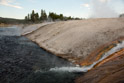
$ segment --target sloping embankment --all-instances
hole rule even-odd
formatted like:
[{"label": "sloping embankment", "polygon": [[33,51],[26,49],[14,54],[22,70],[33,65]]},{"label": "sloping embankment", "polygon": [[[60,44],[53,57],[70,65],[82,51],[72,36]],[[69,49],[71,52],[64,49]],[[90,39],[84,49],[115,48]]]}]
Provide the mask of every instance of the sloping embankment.
[{"label": "sloping embankment", "polygon": [[[118,45],[120,48],[120,51],[118,48],[118,51],[113,53],[114,54],[109,55],[109,56],[98,63],[93,67],[95,68],[93,68],[88,72],[84,75],[83,75],[75,80],[76,83],[124,83],[124,48],[121,48],[122,47],[124,47],[123,43],[122,46],[120,46],[118,43]],[[120,39],[119,40],[120,42]],[[111,51],[112,53],[112,50]]]},{"label": "sloping embankment", "polygon": [[123,36],[124,36],[124,19],[122,18],[110,18],[108,19],[92,19],[75,21],[71,21],[59,22],[45,26],[42,27],[36,30],[31,33],[26,35],[26,37],[27,37],[33,41],[39,44],[40,46],[41,47],[59,56],[65,58],[74,62],[77,61],[83,60],[95,49],[104,44],[118,38],[118,37]]},{"label": "sloping embankment", "polygon": [[[103,65],[98,66],[95,68],[91,70],[84,75],[83,75],[74,82],[79,83],[124,83],[124,48],[122,52],[122,50],[112,55],[114,56],[110,59],[112,60],[108,60],[107,62],[102,61],[104,62],[98,63]],[[117,58],[112,58],[115,57],[116,55],[116,57]],[[117,57],[116,54],[117,55],[118,55]]]}]

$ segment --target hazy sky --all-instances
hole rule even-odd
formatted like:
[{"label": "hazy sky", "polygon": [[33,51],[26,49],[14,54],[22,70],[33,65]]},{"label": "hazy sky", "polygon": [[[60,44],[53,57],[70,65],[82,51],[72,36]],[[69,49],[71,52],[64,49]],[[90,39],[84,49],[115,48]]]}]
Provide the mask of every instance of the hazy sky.
[{"label": "hazy sky", "polygon": [[124,0],[0,0],[0,17],[5,17],[16,18],[23,19],[29,12],[30,14],[32,10],[36,10],[35,11],[40,13],[41,8],[42,9],[45,9],[48,14],[49,11],[58,13],[59,14],[61,13],[65,15],[66,16],[70,16],[86,18],[93,17],[101,17],[99,16],[107,17],[111,16],[112,17],[116,17],[116,15],[118,15],[122,13],[124,13]]}]

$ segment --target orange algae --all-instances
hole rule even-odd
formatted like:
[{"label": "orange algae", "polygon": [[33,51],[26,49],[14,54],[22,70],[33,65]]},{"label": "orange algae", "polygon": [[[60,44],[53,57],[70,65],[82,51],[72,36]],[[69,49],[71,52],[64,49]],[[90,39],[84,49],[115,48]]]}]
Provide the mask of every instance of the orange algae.
[{"label": "orange algae", "polygon": [[95,65],[94,68],[99,66],[107,62],[108,61],[112,60],[124,54],[124,48],[120,50],[119,51],[112,54],[106,58],[104,59],[100,62]]},{"label": "orange algae", "polygon": [[[103,45],[98,48],[94,51],[85,59],[79,62],[79,65],[83,66],[87,66],[93,64],[93,62],[98,61],[103,55],[104,54],[110,50],[118,44],[118,43],[123,41],[124,39],[124,37],[121,37],[117,39],[116,40]],[[111,55],[110,54],[110,56],[111,56]]]}]

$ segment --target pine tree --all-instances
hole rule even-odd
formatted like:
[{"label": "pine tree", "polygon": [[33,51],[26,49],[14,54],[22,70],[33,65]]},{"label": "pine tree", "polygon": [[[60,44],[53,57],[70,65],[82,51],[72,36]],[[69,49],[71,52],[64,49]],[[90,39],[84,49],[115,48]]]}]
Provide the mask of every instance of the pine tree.
[{"label": "pine tree", "polygon": [[[34,9],[33,11],[32,9],[32,13],[27,15],[26,17],[25,15],[25,20],[28,21],[36,22],[43,21],[47,21],[45,20],[52,21],[57,21],[62,20],[60,21],[67,20],[80,20],[80,18],[76,18],[72,17],[71,16],[67,17],[62,14],[57,14],[53,12],[49,12],[49,13],[48,17],[44,9],[43,11],[41,8],[41,14],[40,18],[38,13],[35,13]],[[122,16],[121,14],[120,17]]]},{"label": "pine tree", "polygon": [[47,20],[47,15],[45,11],[46,10],[41,10],[41,15],[40,20],[43,21]]},{"label": "pine tree", "polygon": [[59,18],[61,19],[59,20],[63,20],[64,19],[63,14],[60,14]]},{"label": "pine tree", "polygon": [[26,15],[25,17],[25,21],[28,21],[28,19]]},{"label": "pine tree", "polygon": [[42,22],[43,18],[43,10],[41,10],[41,14],[40,19]]},{"label": "pine tree", "polygon": [[29,22],[30,18],[30,15],[28,14],[27,19]]},{"label": "pine tree", "polygon": [[45,9],[43,13],[44,15],[44,20],[47,20],[47,15],[45,11]]},{"label": "pine tree", "polygon": [[37,12],[35,15],[36,21],[39,21],[39,14]]},{"label": "pine tree", "polygon": [[53,22],[54,20],[54,13],[53,12],[49,12],[48,18],[49,17]]},{"label": "pine tree", "polygon": [[31,19],[32,22],[35,22],[35,14],[34,10],[32,10]]}]

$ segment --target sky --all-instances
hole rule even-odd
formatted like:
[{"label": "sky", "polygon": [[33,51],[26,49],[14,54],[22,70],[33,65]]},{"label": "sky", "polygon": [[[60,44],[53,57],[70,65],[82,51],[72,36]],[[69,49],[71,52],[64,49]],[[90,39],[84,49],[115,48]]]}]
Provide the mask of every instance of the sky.
[{"label": "sky", "polygon": [[27,14],[32,12],[32,10],[34,10],[40,14],[41,9],[42,9],[46,10],[47,14],[50,12],[54,12],[58,14],[62,13],[63,15],[68,16],[84,18],[103,18],[116,17],[120,14],[124,13],[124,0],[0,0],[0,17],[15,18],[20,19],[24,19],[24,18]]}]

